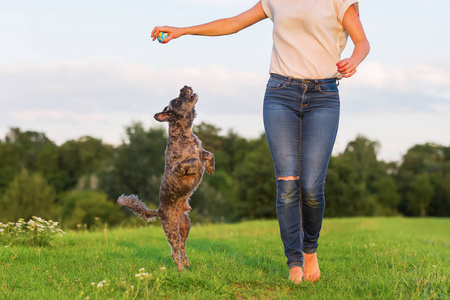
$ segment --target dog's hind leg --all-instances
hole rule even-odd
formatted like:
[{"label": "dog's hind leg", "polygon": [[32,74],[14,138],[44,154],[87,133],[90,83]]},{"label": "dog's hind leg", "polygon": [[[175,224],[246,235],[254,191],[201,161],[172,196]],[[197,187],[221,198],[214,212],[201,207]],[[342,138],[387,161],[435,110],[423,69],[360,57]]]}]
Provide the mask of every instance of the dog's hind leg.
[{"label": "dog's hind leg", "polygon": [[161,221],[164,232],[171,248],[171,255],[176,266],[179,271],[184,271],[184,268],[181,262],[181,238],[179,230],[179,217],[176,215],[170,215],[169,219],[163,220],[162,218]]},{"label": "dog's hind leg", "polygon": [[180,218],[180,225],[179,230],[181,238],[181,258],[182,262],[185,267],[189,267],[189,262],[187,257],[185,248],[186,244],[186,242],[190,229],[191,225],[189,217],[187,213],[183,213],[181,217]]}]

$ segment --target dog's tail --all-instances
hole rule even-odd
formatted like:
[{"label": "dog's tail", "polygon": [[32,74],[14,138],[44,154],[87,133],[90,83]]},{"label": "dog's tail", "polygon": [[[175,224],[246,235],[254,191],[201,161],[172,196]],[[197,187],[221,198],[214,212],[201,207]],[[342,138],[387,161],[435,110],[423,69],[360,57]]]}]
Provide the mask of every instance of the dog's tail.
[{"label": "dog's tail", "polygon": [[131,210],[135,215],[139,217],[148,222],[155,221],[156,219],[157,218],[154,218],[159,216],[157,210],[151,210],[141,201],[139,199],[136,195],[132,195],[126,196],[123,194],[117,199],[117,203],[122,206],[124,206]]}]

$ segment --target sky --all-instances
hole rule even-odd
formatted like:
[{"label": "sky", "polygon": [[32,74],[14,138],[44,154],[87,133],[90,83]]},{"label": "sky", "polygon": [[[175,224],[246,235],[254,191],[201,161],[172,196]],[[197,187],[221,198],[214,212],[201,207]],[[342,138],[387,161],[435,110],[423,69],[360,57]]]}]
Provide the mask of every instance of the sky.
[{"label": "sky", "polygon": [[[107,143],[118,145],[125,139],[125,127],[140,121],[147,127],[166,126],[153,120],[153,115],[162,110],[184,85],[190,85],[200,97],[196,107],[198,115],[195,124],[206,122],[221,128],[224,135],[231,130],[246,138],[255,138],[263,134],[262,106],[269,68],[272,45],[272,22],[266,19],[234,35],[219,37],[186,36],[163,45],[150,39],[151,30],[157,25],[188,26],[236,15],[252,7],[257,0],[140,0],[116,1],[82,0],[72,1],[50,0],[0,0],[0,139],[4,138],[10,127],[42,132],[58,144],[87,135],[101,139]],[[398,162],[411,146],[428,142],[450,146],[450,17],[450,0],[438,0],[429,2],[414,0],[407,1],[361,0],[360,5],[361,19],[371,46],[371,52],[353,77],[340,81],[341,103],[341,121],[334,151],[335,155],[343,152],[348,142],[361,135],[380,143],[378,159]],[[349,39],[343,58],[351,56],[353,45]]]}]

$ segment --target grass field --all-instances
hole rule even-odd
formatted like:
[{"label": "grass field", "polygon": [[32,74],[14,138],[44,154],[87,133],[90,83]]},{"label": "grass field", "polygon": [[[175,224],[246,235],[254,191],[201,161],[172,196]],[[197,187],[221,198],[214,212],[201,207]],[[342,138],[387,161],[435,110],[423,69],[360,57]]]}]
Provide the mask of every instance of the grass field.
[{"label": "grass field", "polygon": [[[450,299],[450,250],[449,245],[450,219],[363,218],[325,219],[320,241],[319,254],[322,276],[321,281],[314,283],[305,282],[296,287],[286,280],[288,272],[276,221],[258,221],[229,224],[193,226],[188,240],[187,251],[192,266],[184,273],[177,272],[169,254],[170,250],[160,226],[156,224],[143,228],[124,228],[91,232],[69,232],[63,237],[55,240],[54,245],[42,248],[10,245],[0,247],[0,299],[200,299]],[[142,267],[141,273],[149,273],[143,280],[135,276]]]}]

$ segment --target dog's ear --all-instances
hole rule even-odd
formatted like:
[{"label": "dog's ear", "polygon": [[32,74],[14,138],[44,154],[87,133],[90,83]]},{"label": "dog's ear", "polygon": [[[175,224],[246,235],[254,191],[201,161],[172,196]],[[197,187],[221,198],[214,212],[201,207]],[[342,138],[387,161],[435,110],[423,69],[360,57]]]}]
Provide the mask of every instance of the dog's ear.
[{"label": "dog's ear", "polygon": [[154,116],[155,119],[160,122],[169,122],[173,115],[173,112],[167,111],[169,112],[164,112],[156,113]]}]

